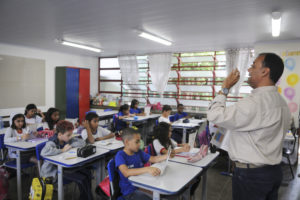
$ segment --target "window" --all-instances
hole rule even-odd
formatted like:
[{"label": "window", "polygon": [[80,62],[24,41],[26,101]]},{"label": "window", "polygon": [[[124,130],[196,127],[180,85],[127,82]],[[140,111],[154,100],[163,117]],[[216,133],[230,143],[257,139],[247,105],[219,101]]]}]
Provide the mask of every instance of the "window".
[{"label": "window", "polygon": [[[147,56],[137,56],[137,60],[139,69],[139,83],[136,85],[129,85],[122,82],[120,71],[117,58],[100,58],[100,66],[99,71],[100,77],[99,82],[100,88],[99,92],[105,94],[121,97],[124,103],[130,103],[133,98],[138,99],[143,107],[148,101],[152,104],[159,102],[176,107],[178,103],[183,103],[188,110],[204,110],[208,107],[209,103],[216,95],[221,88],[222,83],[227,74],[226,73],[226,57],[224,51],[212,51],[210,52],[184,53],[174,53],[172,59],[172,66],[168,84],[162,97],[158,95],[151,82],[151,78],[149,74],[149,68]],[[239,96],[228,95],[228,100],[229,104],[238,101],[238,99],[245,97],[251,90],[251,89],[246,82],[241,87]]]}]

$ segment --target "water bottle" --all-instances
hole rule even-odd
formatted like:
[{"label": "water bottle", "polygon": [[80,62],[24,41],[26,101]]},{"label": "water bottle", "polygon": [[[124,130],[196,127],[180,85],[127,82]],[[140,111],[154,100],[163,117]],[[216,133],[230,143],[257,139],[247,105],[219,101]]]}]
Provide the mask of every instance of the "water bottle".
[{"label": "water bottle", "polygon": [[3,129],[4,127],[4,123],[2,117],[0,115],[0,129]]}]

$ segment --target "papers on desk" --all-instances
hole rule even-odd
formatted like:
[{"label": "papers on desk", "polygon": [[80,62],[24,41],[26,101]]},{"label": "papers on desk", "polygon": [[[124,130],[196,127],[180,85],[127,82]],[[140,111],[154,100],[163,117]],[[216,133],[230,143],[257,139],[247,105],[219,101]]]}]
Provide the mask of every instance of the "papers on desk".
[{"label": "papers on desk", "polygon": [[172,150],[170,146],[168,150],[168,155],[166,161],[160,162],[161,163],[156,163],[152,165],[151,166],[151,167],[155,167],[159,169],[160,169],[161,173],[159,174],[162,175],[167,167],[169,160]]},{"label": "papers on desk", "polygon": [[97,144],[101,146],[101,145],[106,146],[112,144],[112,141],[108,140],[102,140],[97,143]]},{"label": "papers on desk", "polygon": [[190,148],[192,149],[188,152],[183,152],[176,154],[176,156],[188,158],[196,155],[199,151],[199,149],[195,148]]},{"label": "papers on desk", "polygon": [[71,150],[65,153],[62,157],[63,159],[68,160],[77,158],[77,153],[74,149],[72,150]]},{"label": "papers on desk", "polygon": [[35,138],[27,140],[27,142],[31,142],[34,143],[39,142],[48,141],[48,139],[46,138]]}]

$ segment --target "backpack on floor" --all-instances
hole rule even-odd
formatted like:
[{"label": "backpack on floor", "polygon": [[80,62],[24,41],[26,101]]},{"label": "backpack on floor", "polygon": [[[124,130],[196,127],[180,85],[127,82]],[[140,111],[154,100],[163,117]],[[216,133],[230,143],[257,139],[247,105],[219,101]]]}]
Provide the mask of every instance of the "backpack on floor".
[{"label": "backpack on floor", "polygon": [[5,168],[6,167],[0,166],[0,200],[3,200],[8,198],[9,181],[9,174]]},{"label": "backpack on floor", "polygon": [[53,188],[52,179],[50,178],[33,178],[31,187],[30,189],[29,200],[52,200],[53,192]]}]

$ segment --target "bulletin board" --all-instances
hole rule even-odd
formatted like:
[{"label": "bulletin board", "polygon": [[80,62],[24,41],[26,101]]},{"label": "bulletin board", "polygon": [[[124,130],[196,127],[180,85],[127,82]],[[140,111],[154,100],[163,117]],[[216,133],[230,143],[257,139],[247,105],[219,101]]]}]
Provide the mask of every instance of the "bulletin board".
[{"label": "bulletin board", "polygon": [[1,55],[0,56],[0,109],[23,107],[30,103],[34,103],[39,106],[45,106],[45,60],[36,59],[13,56]]},{"label": "bulletin board", "polygon": [[299,127],[298,120],[299,113],[300,95],[300,51],[283,51],[280,55],[284,62],[285,69],[283,74],[279,81],[277,83],[279,93],[284,97],[286,101],[293,116],[296,126]]}]

